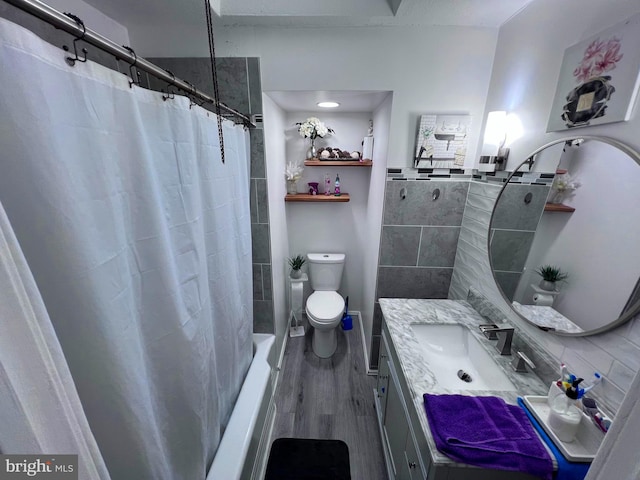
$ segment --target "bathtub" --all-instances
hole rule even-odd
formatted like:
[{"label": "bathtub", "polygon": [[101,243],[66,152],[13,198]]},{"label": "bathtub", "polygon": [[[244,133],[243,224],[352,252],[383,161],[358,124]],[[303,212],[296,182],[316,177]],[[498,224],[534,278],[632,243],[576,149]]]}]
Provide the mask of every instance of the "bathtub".
[{"label": "bathtub", "polygon": [[261,478],[266,466],[266,459],[275,413],[275,406],[273,402],[273,387],[271,377],[270,358],[275,336],[268,334],[253,334],[254,356],[241,390],[206,480],[240,480]]}]

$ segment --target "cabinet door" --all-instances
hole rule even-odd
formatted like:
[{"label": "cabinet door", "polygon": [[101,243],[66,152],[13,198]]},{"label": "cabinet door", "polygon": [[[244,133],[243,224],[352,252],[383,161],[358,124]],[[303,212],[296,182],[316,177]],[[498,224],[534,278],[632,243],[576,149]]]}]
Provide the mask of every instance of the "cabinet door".
[{"label": "cabinet door", "polygon": [[409,475],[407,478],[411,480],[426,480],[426,473],[422,469],[416,445],[411,432],[408,432],[405,448],[405,459]]},{"label": "cabinet door", "polygon": [[384,419],[385,415],[389,377],[389,365],[388,352],[384,338],[383,337],[380,347],[380,353],[378,366],[377,385],[376,387],[377,391],[379,411],[380,418]]},{"label": "cabinet door", "polygon": [[394,374],[393,368],[391,368],[387,391],[387,400],[383,427],[387,440],[393,464],[393,468],[396,475],[396,479],[409,479],[406,469],[405,452],[405,448],[406,440],[409,428],[399,386],[399,383]]}]

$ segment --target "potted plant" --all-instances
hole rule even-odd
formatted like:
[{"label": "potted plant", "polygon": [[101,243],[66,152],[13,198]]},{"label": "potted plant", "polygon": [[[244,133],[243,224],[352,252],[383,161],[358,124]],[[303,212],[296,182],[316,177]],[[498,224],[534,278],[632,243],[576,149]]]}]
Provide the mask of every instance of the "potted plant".
[{"label": "potted plant", "polygon": [[563,281],[568,278],[568,274],[561,271],[558,267],[550,265],[544,265],[535,270],[536,273],[540,275],[542,279],[539,285],[541,289],[549,291],[556,291],[556,282]]},{"label": "potted plant", "polygon": [[297,255],[288,259],[288,262],[291,267],[290,276],[291,278],[296,279],[300,278],[302,274],[302,270],[301,269],[305,262],[305,258],[301,255]]}]

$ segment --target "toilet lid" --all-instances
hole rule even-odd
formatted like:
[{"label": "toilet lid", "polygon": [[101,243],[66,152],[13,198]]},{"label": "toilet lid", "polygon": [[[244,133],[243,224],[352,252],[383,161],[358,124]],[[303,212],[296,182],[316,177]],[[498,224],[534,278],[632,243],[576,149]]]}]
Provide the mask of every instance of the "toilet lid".
[{"label": "toilet lid", "polygon": [[306,304],[306,310],[318,321],[330,321],[341,315],[344,308],[344,300],[336,291],[316,291],[308,297]]}]

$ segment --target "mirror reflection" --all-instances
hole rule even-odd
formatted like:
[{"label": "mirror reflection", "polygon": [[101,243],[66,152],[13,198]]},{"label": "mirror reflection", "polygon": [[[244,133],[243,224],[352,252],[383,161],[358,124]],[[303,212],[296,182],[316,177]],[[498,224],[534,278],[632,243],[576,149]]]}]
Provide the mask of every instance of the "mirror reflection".
[{"label": "mirror reflection", "polygon": [[[584,335],[602,332],[625,321],[640,309],[640,295],[638,285],[640,274],[640,219],[636,214],[640,199],[640,167],[635,153],[611,140],[582,137],[557,142],[540,150],[525,161],[512,175],[501,191],[492,215],[489,251],[494,277],[504,296],[519,314],[543,329],[565,334]],[[555,276],[558,282],[544,283]]]}]

